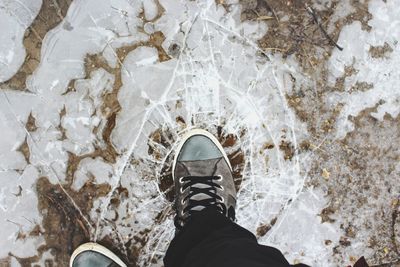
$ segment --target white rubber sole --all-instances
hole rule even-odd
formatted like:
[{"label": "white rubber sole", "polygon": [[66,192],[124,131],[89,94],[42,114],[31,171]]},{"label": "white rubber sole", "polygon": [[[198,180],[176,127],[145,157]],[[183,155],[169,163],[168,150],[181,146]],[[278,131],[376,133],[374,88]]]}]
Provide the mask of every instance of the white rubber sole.
[{"label": "white rubber sole", "polygon": [[177,160],[178,157],[183,146],[186,142],[187,140],[193,136],[198,135],[204,136],[210,139],[217,147],[221,152],[224,158],[228,164],[231,171],[232,171],[232,167],[228,158],[222,146],[218,140],[217,141],[216,137],[207,131],[202,129],[192,129],[187,132],[182,138],[176,150],[173,163],[172,172],[173,179],[175,179],[174,171],[176,166]]},{"label": "white rubber sole", "polygon": [[121,259],[108,249],[105,247],[99,244],[91,242],[87,243],[85,243],[76,248],[72,255],[71,254],[70,262],[69,266],[72,267],[72,264],[75,258],[81,253],[87,251],[93,251],[101,254],[109,258],[122,267],[127,267],[127,265],[121,261]]}]

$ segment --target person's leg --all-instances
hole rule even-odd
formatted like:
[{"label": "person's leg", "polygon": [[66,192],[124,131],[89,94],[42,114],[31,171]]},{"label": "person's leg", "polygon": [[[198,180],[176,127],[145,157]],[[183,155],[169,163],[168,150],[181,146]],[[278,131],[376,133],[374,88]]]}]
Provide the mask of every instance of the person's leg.
[{"label": "person's leg", "polygon": [[172,170],[175,187],[175,208],[176,212],[175,223],[177,233],[166,254],[164,261],[166,267],[227,266],[244,266],[248,267],[269,266],[279,267],[290,266],[280,251],[275,248],[259,245],[254,235],[245,229],[234,223],[235,218],[236,194],[232,174],[232,169],[227,156],[218,140],[209,133],[203,130],[193,130],[188,132],[181,142],[176,152]]},{"label": "person's leg", "polygon": [[[290,265],[279,250],[271,247],[259,245],[254,235],[230,220],[219,212],[210,207],[195,215],[175,237],[171,243],[164,259],[165,267],[220,267],[224,266],[237,267],[241,266],[252,267],[270,266],[277,267],[286,267]],[[307,266],[305,265],[295,265],[298,266]]]}]

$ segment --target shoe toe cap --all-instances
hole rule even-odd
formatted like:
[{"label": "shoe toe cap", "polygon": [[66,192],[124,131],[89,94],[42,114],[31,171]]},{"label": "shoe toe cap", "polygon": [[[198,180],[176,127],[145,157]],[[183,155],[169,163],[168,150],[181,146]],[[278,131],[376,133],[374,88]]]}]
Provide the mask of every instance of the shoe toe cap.
[{"label": "shoe toe cap", "polygon": [[224,156],[218,148],[208,137],[200,135],[194,135],[187,140],[184,144],[178,157],[178,161],[186,161],[205,160],[218,158]]},{"label": "shoe toe cap", "polygon": [[85,251],[81,253],[74,259],[72,266],[73,267],[94,267],[107,266],[118,267],[120,266],[107,257],[103,255],[100,253],[93,251]]}]

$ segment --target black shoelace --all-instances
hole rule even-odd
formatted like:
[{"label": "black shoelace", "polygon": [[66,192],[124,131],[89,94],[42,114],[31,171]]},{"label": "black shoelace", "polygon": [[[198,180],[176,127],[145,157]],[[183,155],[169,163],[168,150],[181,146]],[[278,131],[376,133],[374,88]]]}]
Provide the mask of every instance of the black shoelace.
[{"label": "black shoelace", "polygon": [[[223,179],[219,176],[188,176],[180,179],[183,183],[182,188],[182,192],[188,188],[190,189],[189,193],[183,200],[184,204],[189,201],[187,206],[183,210],[184,215],[188,213],[189,214],[188,218],[192,215],[201,211],[194,208],[201,207],[206,208],[212,206],[223,214],[226,214],[227,208],[224,203],[224,199],[216,193],[217,188],[223,190],[222,186],[213,181]],[[180,217],[182,214],[178,214],[175,218],[175,225],[178,229],[182,227],[182,223],[187,223]],[[194,196],[199,194],[204,194],[208,196],[200,200],[193,199]],[[198,187],[199,185],[203,185],[202,187]]]}]

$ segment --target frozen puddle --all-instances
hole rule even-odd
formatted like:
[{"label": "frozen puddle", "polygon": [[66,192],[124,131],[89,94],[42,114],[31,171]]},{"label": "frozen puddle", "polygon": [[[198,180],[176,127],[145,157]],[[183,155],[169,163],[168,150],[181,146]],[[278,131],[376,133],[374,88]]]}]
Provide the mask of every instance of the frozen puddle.
[{"label": "frozen puddle", "polygon": [[[59,25],[47,33],[43,41],[40,65],[27,80],[26,91],[0,90],[0,124],[2,135],[0,142],[0,217],[3,230],[0,234],[0,258],[14,266],[35,263],[43,265],[53,259],[61,266],[65,266],[74,247],[83,242],[91,240],[110,246],[129,263],[141,266],[161,266],[164,253],[174,234],[170,166],[174,149],[185,130],[198,127],[209,130],[221,140],[234,166],[238,195],[237,222],[257,234],[261,243],[276,246],[284,251],[291,263],[299,261],[318,266],[332,265],[330,256],[332,248],[323,244],[325,240],[339,241],[338,224],[321,224],[319,213],[327,202],[321,189],[305,188],[310,152],[303,151],[299,145],[308,135],[306,125],[297,120],[285,97],[300,84],[308,82],[293,59],[284,60],[258,48],[257,41],[267,32],[264,22],[240,22],[241,6],[233,2],[228,12],[213,1],[122,1],[77,0],[72,2],[65,17]],[[3,82],[11,75],[0,75]],[[21,59],[16,58],[12,64],[20,64]],[[18,34],[16,44],[23,37]],[[18,46],[13,53],[21,53]]]}]

